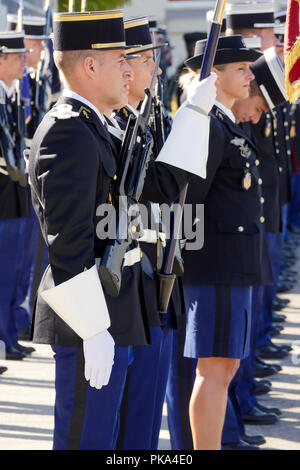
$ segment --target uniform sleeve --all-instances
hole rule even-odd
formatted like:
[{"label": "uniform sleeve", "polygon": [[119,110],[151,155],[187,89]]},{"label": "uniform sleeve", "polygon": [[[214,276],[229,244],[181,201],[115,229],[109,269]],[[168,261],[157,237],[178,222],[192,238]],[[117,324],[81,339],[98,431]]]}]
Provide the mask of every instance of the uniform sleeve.
[{"label": "uniform sleeve", "polygon": [[150,161],[149,166],[147,170],[145,182],[142,195],[142,199],[162,204],[163,203],[169,204],[175,201],[178,197],[180,192],[184,187],[192,176],[190,173],[165,163],[153,161]]},{"label": "uniform sleeve", "polygon": [[99,146],[92,136],[77,118],[57,122],[46,135],[39,148],[36,177],[40,186],[40,202],[44,219],[43,225],[49,252],[49,260],[55,287],[43,290],[40,294],[52,309],[84,340],[96,335],[110,327],[110,318],[103,291],[95,264],[94,245],[95,230],[94,223],[97,184],[100,172]]},{"label": "uniform sleeve", "polygon": [[218,119],[212,116],[210,127],[209,150],[207,165],[207,175],[206,179],[199,177],[193,175],[190,182],[186,200],[187,203],[204,203],[207,195],[215,177],[216,173],[222,162],[224,157],[225,141],[226,140],[224,131],[221,124]]},{"label": "uniform sleeve", "polygon": [[45,227],[45,233],[49,251],[49,259],[55,284],[59,284],[82,272],[86,268],[90,268],[94,263],[94,221],[97,179],[99,167],[98,158],[98,151],[93,141],[78,119],[58,120],[41,144],[38,160],[37,177],[41,190],[41,202],[44,207]]},{"label": "uniform sleeve", "polygon": [[[225,143],[225,137],[221,125],[217,119],[212,116],[210,122],[209,151],[207,163],[207,175],[206,179],[200,177],[186,171],[163,162],[151,161],[146,176],[145,183],[142,195],[144,199],[160,203],[172,203],[177,199],[181,191],[188,182],[193,182],[193,186],[197,186],[197,203],[203,202],[218,168],[223,158],[224,147]],[[201,138],[201,135],[195,135],[195,138]],[[184,155],[181,156],[184,160]]]}]

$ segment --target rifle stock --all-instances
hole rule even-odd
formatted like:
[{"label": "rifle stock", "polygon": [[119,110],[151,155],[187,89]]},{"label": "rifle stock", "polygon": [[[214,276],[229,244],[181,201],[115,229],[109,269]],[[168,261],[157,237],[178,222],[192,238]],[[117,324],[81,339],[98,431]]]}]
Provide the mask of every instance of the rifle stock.
[{"label": "rifle stock", "polygon": [[[159,67],[159,55],[156,60],[154,73],[151,84],[149,89],[145,90],[145,97],[139,115],[134,118],[130,116],[127,125],[121,149],[117,174],[118,176],[114,191],[114,200],[123,203],[122,214],[129,214],[131,208],[137,203],[142,192],[146,172],[152,149],[153,142],[151,134],[148,130],[152,107],[153,94]],[[107,246],[100,262],[99,271],[99,275],[105,292],[114,297],[118,296],[121,286],[121,278],[125,254],[130,245],[138,238],[142,235],[141,226],[142,228],[141,219],[138,219],[138,223],[139,231],[133,232],[128,227],[128,218],[123,217],[119,217],[117,223],[117,236],[113,243]],[[124,198],[126,198],[126,202],[123,204]]]}]

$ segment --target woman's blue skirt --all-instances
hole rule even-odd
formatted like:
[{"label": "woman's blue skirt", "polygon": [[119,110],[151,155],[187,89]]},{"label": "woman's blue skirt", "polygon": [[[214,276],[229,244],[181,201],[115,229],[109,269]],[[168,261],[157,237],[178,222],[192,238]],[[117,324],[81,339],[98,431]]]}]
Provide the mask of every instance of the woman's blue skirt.
[{"label": "woman's blue skirt", "polygon": [[251,311],[251,297],[252,287],[215,285],[207,285],[191,286],[184,286],[184,288],[187,316],[184,356],[192,358],[209,357],[243,358],[247,357],[250,353]]}]

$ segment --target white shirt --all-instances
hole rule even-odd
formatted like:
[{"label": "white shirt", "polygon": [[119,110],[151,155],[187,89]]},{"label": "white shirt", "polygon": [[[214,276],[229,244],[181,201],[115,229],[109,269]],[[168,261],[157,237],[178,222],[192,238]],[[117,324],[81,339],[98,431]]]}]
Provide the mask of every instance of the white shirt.
[{"label": "white shirt", "polygon": [[13,81],[11,87],[8,87],[8,85],[6,85],[6,83],[1,80],[0,81],[0,86],[2,86],[2,87],[5,91],[8,98],[10,98],[12,96],[15,85],[16,80]]},{"label": "white shirt", "polygon": [[139,111],[131,106],[132,105],[128,104],[126,106],[137,118],[139,115]]},{"label": "white shirt", "polygon": [[223,105],[223,104],[216,100],[215,103],[215,105],[219,108],[235,123],[236,123],[236,119],[234,115],[231,110]]}]

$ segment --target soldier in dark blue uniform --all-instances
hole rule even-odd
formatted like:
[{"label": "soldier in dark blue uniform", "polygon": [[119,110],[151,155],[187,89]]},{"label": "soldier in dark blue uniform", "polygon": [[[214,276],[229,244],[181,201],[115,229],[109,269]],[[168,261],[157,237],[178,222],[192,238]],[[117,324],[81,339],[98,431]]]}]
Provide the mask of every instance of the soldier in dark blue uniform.
[{"label": "soldier in dark blue uniform", "polygon": [[18,110],[16,103],[15,81],[22,78],[25,65],[25,55],[27,51],[24,44],[24,33],[12,32],[1,32],[0,37],[0,81],[2,94],[1,115],[1,136],[0,140],[1,144],[0,186],[1,200],[0,209],[1,231],[0,241],[1,263],[1,305],[0,309],[1,321],[1,327],[0,339],[6,343],[6,359],[21,359],[26,356],[22,351],[18,351],[15,347],[18,338],[15,311],[18,302],[17,295],[19,261],[22,248],[22,228],[25,218],[29,216],[29,194],[26,187],[27,181],[24,171],[23,155],[16,152],[16,147],[21,148],[23,144],[23,136],[18,134],[17,119]]},{"label": "soldier in dark blue uniform", "polygon": [[[268,233],[268,242],[275,280],[278,278],[281,255],[281,244],[282,236],[280,232],[281,224],[281,203],[283,192],[282,187],[288,184],[287,160],[285,152],[279,154],[283,156],[280,163],[278,157],[278,147],[276,153],[275,140],[278,146],[280,131],[280,122],[273,118],[275,115],[273,111],[263,115],[259,123],[253,126],[251,133],[253,139],[259,147],[260,157],[259,169],[263,183],[262,185],[265,211],[265,228]],[[246,36],[259,36],[261,40],[261,49],[271,51],[270,46],[277,46],[279,41],[274,33],[276,24],[274,16],[274,5],[270,2],[247,4],[242,2],[238,4],[228,4],[227,11],[227,34],[233,34],[240,33]],[[260,353],[264,357],[284,357],[287,353],[286,349],[281,349],[271,342],[269,331],[272,326],[272,306],[276,291],[274,285],[255,287],[253,291],[253,317],[257,326],[253,331],[261,330],[259,346],[264,346],[267,351]],[[269,423],[271,418],[276,423],[276,416],[271,417],[264,415],[261,411],[269,411],[258,403],[253,394],[254,389],[257,385],[261,388],[264,384],[256,383],[249,372],[252,368],[245,363],[250,359],[248,358],[240,364],[246,369],[239,375],[244,379],[239,383],[240,403],[243,403],[242,409],[244,421],[258,424],[264,422]],[[254,363],[254,373],[261,377],[267,375],[271,375],[282,368],[276,364],[271,366],[264,363],[262,357],[256,355],[253,349],[257,347],[257,342],[252,342],[252,359]],[[278,95],[281,100],[284,93],[284,86],[281,78],[272,90],[274,102],[278,102]],[[269,95],[264,96],[265,105],[258,104],[261,112],[267,103],[270,110],[274,108]],[[263,311],[268,313],[268,326],[263,318]],[[260,78],[262,87],[266,90],[264,78]],[[260,90],[255,100],[262,100],[261,92]],[[255,112],[250,117],[251,122],[255,122]],[[247,104],[243,106],[247,112]],[[273,134],[273,126],[277,128]],[[280,65],[279,57],[276,62]],[[278,92],[278,85],[282,87]]]},{"label": "soldier in dark blue uniform", "polygon": [[[34,341],[53,345],[56,363],[56,397],[54,443],[54,449],[113,449],[117,438],[118,418],[128,367],[132,359],[131,347],[149,343],[149,322],[144,308],[140,271],[140,250],[136,247],[130,249],[125,255],[120,295],[115,298],[104,295],[97,271],[97,259],[101,258],[109,241],[98,232],[99,212],[102,204],[109,203],[117,168],[118,150],[107,129],[107,121],[113,110],[126,104],[132,73],[127,61],[122,11],[54,14],[54,48],[56,65],[64,77],[65,89],[62,97],[54,108],[48,112],[36,132],[32,143],[29,160],[29,171],[33,202],[49,252],[49,264],[42,279],[37,298],[34,323]],[[202,158],[195,162],[193,151],[183,162],[177,134],[171,133],[168,145],[174,144],[179,151],[168,154],[168,146],[160,154],[157,163],[149,165],[143,196],[150,200],[157,198],[159,202],[173,201],[190,177],[189,172],[205,175],[207,148],[201,140],[196,147]],[[183,108],[181,115],[207,130],[208,111],[214,98],[214,76],[196,86],[190,103],[193,108]],[[189,135],[190,126],[184,132]],[[196,114],[195,107],[202,111]],[[203,100],[208,92],[209,99]]]},{"label": "soldier in dark blue uniform", "polygon": [[[28,82],[29,92],[30,107],[26,129],[27,147],[30,147],[30,141],[32,138],[37,127],[41,120],[40,111],[37,107],[39,104],[36,100],[36,91],[38,75],[44,74],[46,70],[38,70],[42,55],[45,55],[45,42],[48,38],[45,31],[46,25],[46,18],[38,16],[23,16],[23,25],[25,45],[30,51],[27,55],[26,66],[26,74],[23,80]],[[43,91],[45,95],[45,103],[47,107],[46,111],[50,108],[51,98],[51,90],[50,86],[51,76],[51,71],[49,68],[48,73],[48,80],[41,84],[44,89]],[[7,14],[7,26],[8,30],[15,30],[17,23],[17,15]],[[45,109],[41,111],[45,114]],[[47,63],[43,66],[46,68]]]},{"label": "soldier in dark blue uniform", "polygon": [[[44,40],[48,38],[45,34],[46,21],[45,17],[37,17],[23,16],[23,22],[24,38],[25,46],[29,51],[26,56],[26,68],[22,80],[22,93],[25,104],[25,112],[26,122],[25,137],[26,147],[29,148],[34,133],[41,119],[40,112],[36,105],[36,92],[37,84],[36,80],[42,54],[45,54]],[[31,216],[26,218],[23,223],[22,234],[23,247],[20,251],[19,268],[19,274],[15,312],[16,321],[18,330],[21,337],[26,337],[30,331],[30,327],[33,302],[32,288],[35,275],[34,267],[36,259],[39,233],[39,224],[35,214],[31,205]],[[7,24],[8,30],[12,31],[16,29],[17,25],[17,16],[9,14],[7,17]],[[42,271],[47,266],[47,254],[43,243],[43,264]],[[49,95],[48,101],[50,105],[51,95],[48,91],[51,88],[44,82],[44,93]],[[25,352],[32,352],[32,348],[27,348]],[[24,348],[24,346],[18,346]]]},{"label": "soldier in dark blue uniform", "polygon": [[[74,307],[70,306],[71,320],[60,320],[39,294],[37,301],[34,328],[34,341],[52,343],[56,361],[56,422],[54,440],[54,449],[79,448],[113,448],[115,417],[107,403],[109,398],[111,408],[117,410],[119,398],[124,385],[124,374],[130,360],[130,344],[148,344],[147,320],[141,315],[141,308],[135,296],[134,300],[137,306],[124,304],[127,314],[115,322],[118,311],[114,310],[115,320],[110,319],[95,265],[95,258],[100,257],[104,242],[95,239],[95,209],[100,203],[108,200],[111,182],[116,170],[116,149],[105,128],[103,114],[109,100],[102,90],[103,102],[98,106],[102,114],[92,102],[99,93],[94,75],[99,72],[102,57],[111,61],[106,67],[106,72],[111,74],[110,85],[113,89],[114,106],[126,99],[128,81],[132,73],[125,59],[125,47],[122,12],[111,13],[75,14],[57,15],[54,19],[54,44],[57,65],[68,81],[68,89],[53,110],[47,114],[36,132],[31,149],[29,171],[32,188],[33,205],[37,213],[48,248],[50,265],[45,272],[40,288],[40,292],[54,288],[56,300],[60,297],[55,288],[67,288],[68,281],[82,280],[80,292],[84,324],[93,326],[88,333],[76,328]],[[91,95],[79,85],[79,75],[90,81]],[[85,55],[91,59],[78,59],[83,50],[92,49],[92,43],[98,49]],[[136,289],[137,277],[125,269],[123,283],[128,275]],[[113,360],[115,364],[109,386],[95,391],[108,383]],[[101,32],[103,23],[111,28],[108,36]],[[74,412],[66,415],[64,410],[69,404],[69,398]],[[104,357],[99,365],[93,364],[94,356]],[[64,374],[69,369],[69,381],[65,383]],[[46,156],[52,154],[57,157],[54,163]],[[85,276],[89,277],[86,292],[84,286]],[[39,181],[44,174],[42,192]],[[114,354],[114,342],[112,333],[118,346]],[[111,72],[116,63],[119,72]],[[90,386],[84,380],[84,369],[86,379],[90,381]],[[84,154],[85,158],[84,164],[80,163]],[[107,331],[111,323],[113,330]],[[97,406],[99,399],[103,407]],[[45,211],[49,212],[45,221]],[[75,183],[76,191],[71,190]]]},{"label": "soldier in dark blue uniform", "polygon": [[[143,282],[146,301],[146,307],[149,317],[151,333],[151,346],[137,346],[133,348],[133,359],[127,379],[121,410],[119,435],[117,449],[156,449],[158,445],[159,432],[162,418],[162,412],[171,353],[173,330],[183,322],[184,304],[182,294],[182,288],[177,280],[174,287],[168,314],[159,314],[157,294],[158,290],[158,277],[157,273],[161,266],[166,234],[163,231],[163,227],[160,208],[158,204],[148,202],[142,199],[141,203],[147,207],[148,219],[144,224],[144,233],[139,242],[143,255],[141,261],[143,272]],[[130,83],[129,104],[114,115],[121,128],[125,130],[130,115],[138,115],[138,106],[145,96],[144,90],[149,87],[153,76],[154,64],[153,51],[157,48],[164,46],[153,46],[147,17],[130,19],[125,22],[126,45],[133,46],[126,54],[139,54],[140,58],[131,62],[135,79]],[[156,135],[154,125],[152,131],[154,142],[156,142]],[[156,221],[156,228],[150,222],[151,218]],[[136,43],[139,47],[133,47]]]},{"label": "soldier in dark blue uniform", "polygon": [[[261,199],[261,183],[255,162],[256,156],[254,145],[244,132],[235,124],[235,119],[230,109],[237,98],[247,98],[249,90],[249,83],[254,78],[248,67],[250,62],[256,59],[260,54],[245,47],[240,36],[234,36],[220,39],[214,65],[219,76],[219,84],[216,105],[211,114],[210,157],[208,161],[208,177],[203,184],[190,184],[187,202],[205,202],[204,237],[204,247],[196,253],[186,251],[184,258],[185,265],[184,286],[186,305],[188,311],[184,354],[188,357],[198,358],[197,373],[190,406],[191,427],[193,432],[194,448],[220,448],[227,396],[227,388],[239,365],[239,360],[248,355],[250,343],[251,305],[251,286],[261,284],[263,276],[270,276],[270,271],[261,272],[260,267],[265,255],[263,226],[264,220]],[[195,56],[186,62],[194,71],[200,68],[204,50],[205,41],[200,41],[197,45]],[[202,400],[207,400],[212,393],[218,393],[218,399],[214,398],[214,404],[202,406]],[[207,424],[208,414],[212,423],[211,432],[207,433]],[[240,77],[240,82],[233,84],[235,73]],[[202,435],[201,426],[206,433],[206,437]]]},{"label": "soldier in dark blue uniform", "polygon": [[[265,202],[266,223],[265,227],[268,234],[269,246],[276,284],[278,278],[281,255],[282,235],[281,230],[282,226],[281,219],[281,200],[285,199],[283,187],[287,185],[287,160],[285,151],[283,161],[278,162],[278,155],[283,155],[275,148],[274,133],[278,135],[281,131],[273,128],[278,126],[274,114],[267,113],[262,115],[260,122],[253,127],[252,133],[255,133],[257,144],[266,155],[262,160],[260,170],[262,177]],[[273,1],[259,3],[227,3],[227,27],[226,34],[242,34],[246,36],[259,36],[261,40],[261,51],[278,45],[279,40],[275,33],[276,26]],[[267,318],[261,325],[261,340],[259,346],[264,347],[264,352],[260,353],[266,357],[283,357],[285,352],[278,352],[266,330],[271,327],[272,319],[272,306],[274,299],[274,285],[264,289],[262,308]]]}]

